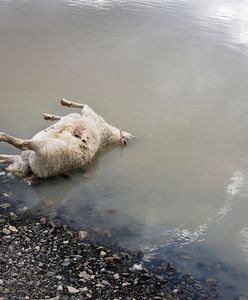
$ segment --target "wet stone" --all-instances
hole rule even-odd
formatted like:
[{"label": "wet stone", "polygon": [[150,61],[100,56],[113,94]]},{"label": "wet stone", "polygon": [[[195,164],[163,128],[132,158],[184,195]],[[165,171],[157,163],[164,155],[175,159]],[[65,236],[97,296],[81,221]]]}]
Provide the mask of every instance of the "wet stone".
[{"label": "wet stone", "polygon": [[16,220],[17,219],[17,215],[13,212],[8,213],[10,214],[11,221],[12,220]]},{"label": "wet stone", "polygon": [[102,280],[102,284],[107,286],[111,286],[111,285],[108,281],[104,280]]},{"label": "wet stone", "polygon": [[213,278],[207,278],[206,281],[207,284],[211,286],[216,286],[217,284],[217,280]]},{"label": "wet stone", "polygon": [[203,286],[199,284],[195,284],[194,287],[198,290],[202,290],[203,288]]},{"label": "wet stone", "polygon": [[14,226],[9,226],[8,229],[13,233],[17,233],[18,231],[18,229]]},{"label": "wet stone", "polygon": [[102,251],[100,253],[100,257],[105,257],[107,255],[106,252]]},{"label": "wet stone", "polygon": [[80,278],[84,278],[85,280],[89,280],[90,276],[86,271],[82,271],[84,272],[80,272],[79,275]]},{"label": "wet stone", "polygon": [[[178,273],[175,268],[165,270],[163,274],[158,270],[153,271],[152,267],[140,260],[143,255],[116,247],[115,245],[105,243],[103,247],[100,242],[80,240],[79,231],[65,224],[41,215],[36,217],[21,214],[11,206],[12,211],[18,218],[12,217],[8,210],[1,210],[0,219],[4,219],[4,223],[0,225],[0,236],[2,237],[0,251],[0,266],[1,270],[0,289],[0,297],[13,300],[24,299],[26,295],[31,299],[49,300],[47,299],[72,300],[95,299],[103,300],[112,299],[124,300],[155,299],[175,299],[182,295],[182,299],[201,299],[201,295],[208,295],[203,289],[198,291],[195,285],[200,283],[192,279],[190,283]],[[171,293],[174,288],[180,291],[176,294]],[[18,232],[10,230],[9,226],[15,227]],[[4,234],[2,230],[9,230],[8,235]],[[185,288],[182,288],[183,283]]]},{"label": "wet stone", "polygon": [[86,231],[80,230],[78,234],[78,237],[81,242],[83,240],[87,237],[88,233]]},{"label": "wet stone", "polygon": [[8,203],[2,203],[4,204],[0,204],[0,208],[6,209],[10,207],[10,204]]},{"label": "wet stone", "polygon": [[8,229],[7,228],[3,228],[2,232],[6,235],[10,235],[11,233],[12,232]]},{"label": "wet stone", "polygon": [[127,287],[131,285],[131,283],[127,282],[126,282],[122,283],[122,285],[123,287]]},{"label": "wet stone", "polygon": [[62,264],[62,266],[66,267],[70,265],[71,263],[69,258],[68,258],[64,259],[64,260]]},{"label": "wet stone", "polygon": [[71,286],[67,286],[67,289],[70,294],[74,294],[79,293],[79,290]]},{"label": "wet stone", "polygon": [[52,277],[55,276],[55,273],[51,271],[49,271],[45,274],[47,278],[48,277]]},{"label": "wet stone", "polygon": [[120,275],[117,273],[113,275],[113,278],[117,280],[120,279]]}]

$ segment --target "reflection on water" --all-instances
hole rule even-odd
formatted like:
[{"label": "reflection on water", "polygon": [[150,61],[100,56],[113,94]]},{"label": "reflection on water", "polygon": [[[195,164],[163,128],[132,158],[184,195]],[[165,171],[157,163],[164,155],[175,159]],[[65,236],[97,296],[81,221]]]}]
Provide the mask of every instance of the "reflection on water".
[{"label": "reflection on water", "polygon": [[231,179],[231,183],[227,185],[227,190],[226,188],[227,195],[222,207],[217,210],[216,214],[208,218],[206,222],[201,224],[195,228],[192,232],[185,229],[173,229],[173,231],[170,230],[165,232],[164,235],[170,237],[174,234],[174,239],[181,245],[183,245],[197,241],[203,241],[208,238],[208,229],[214,227],[226,217],[229,212],[232,212],[234,203],[236,199],[236,195],[240,193],[242,188],[244,184],[244,175],[241,171],[237,171]]},{"label": "reflection on water", "polygon": [[238,240],[239,245],[244,253],[247,263],[248,261],[248,227],[244,227],[244,228],[240,230],[238,237],[239,237],[239,242]]},{"label": "reflection on water", "polygon": [[[69,112],[56,103],[62,97],[88,103],[108,121],[133,133],[138,138],[124,149],[114,148],[100,154],[95,162],[85,172],[77,172],[68,179],[62,178],[51,179],[36,186],[28,187],[17,185],[15,192],[28,201],[27,205],[63,214],[68,222],[72,221],[78,226],[94,224],[93,214],[103,226],[110,230],[119,229],[115,237],[125,245],[140,247],[144,249],[177,244],[184,247],[199,244],[216,258],[241,269],[247,267],[246,229],[248,225],[246,213],[248,208],[247,196],[248,124],[247,82],[248,4],[243,1],[164,1],[58,0],[30,1],[5,0],[0,2],[0,73],[1,95],[0,129],[18,137],[30,137],[48,124],[41,118],[43,111],[64,115]],[[0,143],[0,153],[16,153],[15,149],[6,144]],[[85,217],[92,213],[92,218]]]}]

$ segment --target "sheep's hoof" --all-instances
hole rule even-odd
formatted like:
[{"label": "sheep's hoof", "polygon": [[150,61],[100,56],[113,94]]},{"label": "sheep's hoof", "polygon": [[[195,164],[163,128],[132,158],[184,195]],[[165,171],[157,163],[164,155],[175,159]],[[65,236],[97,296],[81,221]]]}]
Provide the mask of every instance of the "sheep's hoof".
[{"label": "sheep's hoof", "polygon": [[61,105],[69,107],[72,105],[72,102],[67,100],[63,98],[62,98],[60,102],[61,104]]}]

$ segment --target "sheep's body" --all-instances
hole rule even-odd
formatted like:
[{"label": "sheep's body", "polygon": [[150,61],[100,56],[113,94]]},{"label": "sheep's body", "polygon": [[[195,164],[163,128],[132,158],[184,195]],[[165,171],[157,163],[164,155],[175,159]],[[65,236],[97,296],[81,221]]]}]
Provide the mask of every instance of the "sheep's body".
[{"label": "sheep's body", "polygon": [[0,141],[5,141],[23,150],[21,155],[0,155],[0,162],[8,164],[6,171],[25,177],[32,175],[43,178],[67,173],[75,169],[82,168],[91,162],[98,150],[109,144],[124,142],[131,139],[132,135],[126,132],[121,133],[121,131],[105,122],[103,118],[97,114],[88,106],[62,100],[62,104],[68,106],[82,107],[82,114],[73,113],[62,117],[52,116],[46,115],[46,119],[59,120],[57,123],[39,132],[29,140],[21,140],[8,136],[4,133],[0,133]]}]

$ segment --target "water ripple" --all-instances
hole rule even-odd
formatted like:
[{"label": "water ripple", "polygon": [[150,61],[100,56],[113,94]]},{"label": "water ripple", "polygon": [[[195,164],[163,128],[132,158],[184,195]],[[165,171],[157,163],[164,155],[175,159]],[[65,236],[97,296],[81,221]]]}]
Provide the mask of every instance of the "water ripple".
[{"label": "water ripple", "polygon": [[238,236],[239,238],[239,242],[241,251],[243,252],[247,262],[248,262],[248,227],[245,227],[241,230],[240,231]]},{"label": "water ripple", "polygon": [[[137,8],[152,8],[161,7],[174,2],[171,0],[152,0],[154,1],[146,0],[132,0],[134,1],[120,0],[116,1],[112,0],[66,0],[66,3],[71,6],[98,9],[108,9],[116,7],[127,8],[132,9],[130,10]],[[180,3],[185,1],[181,0]]]}]

